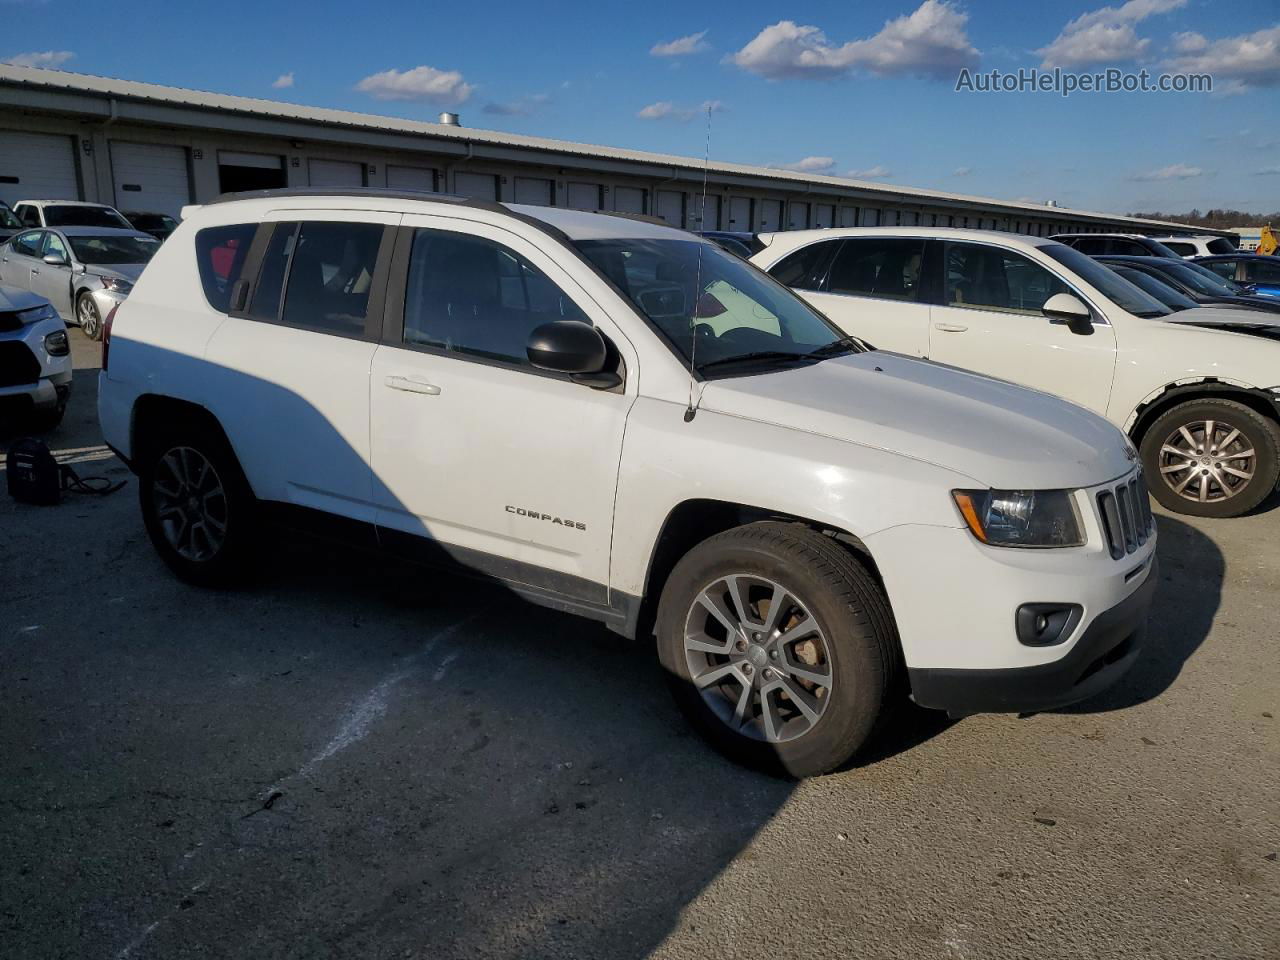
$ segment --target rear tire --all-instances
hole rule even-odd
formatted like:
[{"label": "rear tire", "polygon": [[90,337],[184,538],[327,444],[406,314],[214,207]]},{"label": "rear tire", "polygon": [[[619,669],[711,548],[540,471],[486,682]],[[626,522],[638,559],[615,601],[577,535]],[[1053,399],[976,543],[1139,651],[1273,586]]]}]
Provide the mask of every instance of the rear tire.
[{"label": "rear tire", "polygon": [[1183,402],[1162,414],[1143,435],[1140,452],[1149,487],[1158,502],[1173,512],[1202,517],[1225,518],[1238,517],[1256,508],[1275,490],[1280,474],[1280,426],[1246,405],[1228,399],[1208,398]]},{"label": "rear tire", "polygon": [[897,632],[886,597],[861,564],[839,543],[803,526],[763,521],[727,531],[696,545],[674,568],[663,591],[657,622],[658,652],[678,705],[692,724],[715,748],[734,760],[776,774],[798,777],[821,775],[847,764],[873,734],[897,685],[900,659]]},{"label": "rear tire", "polygon": [[258,526],[256,501],[231,448],[219,431],[197,424],[177,427],[145,444],[138,463],[140,505],[147,532],[160,557],[183,581],[202,586],[225,586],[244,581],[253,571]]}]

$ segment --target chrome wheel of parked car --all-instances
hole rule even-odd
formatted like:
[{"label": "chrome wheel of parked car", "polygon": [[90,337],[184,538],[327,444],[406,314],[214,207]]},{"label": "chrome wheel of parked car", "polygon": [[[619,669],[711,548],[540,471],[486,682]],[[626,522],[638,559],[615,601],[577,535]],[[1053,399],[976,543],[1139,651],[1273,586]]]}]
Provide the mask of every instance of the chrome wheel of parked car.
[{"label": "chrome wheel of parked car", "polygon": [[1230,499],[1248,487],[1255,475],[1257,454],[1252,444],[1239,428],[1228,422],[1208,419],[1182,424],[1165,438],[1160,449],[1160,472],[1165,481],[1179,497],[1203,503],[1216,502]]},{"label": "chrome wheel of parked car", "polygon": [[833,679],[831,648],[819,624],[793,592],[783,585],[759,576],[737,574],[719,578],[699,592],[686,618],[684,646],[690,676],[711,711],[733,730],[752,739],[780,743],[802,736],[818,723],[830,701]]},{"label": "chrome wheel of parked car", "polygon": [[102,321],[92,297],[88,293],[80,295],[77,305],[77,319],[83,333],[92,340],[97,340],[101,337]]},{"label": "chrome wheel of parked car", "polygon": [[189,447],[173,447],[160,458],[152,486],[155,515],[170,546],[183,558],[195,562],[204,562],[216,555],[224,544],[228,527],[228,502],[226,492],[213,464],[199,451]]}]

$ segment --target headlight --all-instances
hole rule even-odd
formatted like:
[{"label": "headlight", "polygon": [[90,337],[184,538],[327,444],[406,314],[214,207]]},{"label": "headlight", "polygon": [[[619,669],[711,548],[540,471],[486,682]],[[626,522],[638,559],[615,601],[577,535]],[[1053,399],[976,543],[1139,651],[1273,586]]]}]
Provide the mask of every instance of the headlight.
[{"label": "headlight", "polygon": [[1030,491],[988,490],[953,490],[953,496],[961,514],[974,536],[982,542],[993,546],[1050,548],[1080,546],[1085,543],[1083,528],[1070,490]]},{"label": "headlight", "polygon": [[130,282],[121,278],[116,278],[102,277],[100,279],[104,288],[109,291],[123,295],[129,294],[134,285]]},{"label": "headlight", "polygon": [[23,324],[28,324],[51,319],[58,319],[58,314],[51,304],[47,303],[18,313],[19,322]]},{"label": "headlight", "polygon": [[69,342],[66,332],[64,331],[56,331],[45,336],[44,341],[44,346],[47,353],[52,357],[65,357],[69,352]]}]

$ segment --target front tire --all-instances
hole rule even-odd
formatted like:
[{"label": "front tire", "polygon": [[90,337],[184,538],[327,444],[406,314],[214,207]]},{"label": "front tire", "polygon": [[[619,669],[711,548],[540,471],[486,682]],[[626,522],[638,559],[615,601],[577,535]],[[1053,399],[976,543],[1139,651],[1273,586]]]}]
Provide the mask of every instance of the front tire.
[{"label": "front tire", "polygon": [[658,651],[678,704],[695,728],[722,753],[749,766],[795,777],[821,775],[845,765],[871,736],[885,712],[898,674],[899,646],[888,600],[867,572],[841,544],[803,526],[766,521],[733,529],[698,544],[675,566],[663,590],[657,624]]},{"label": "front tire", "polygon": [[100,340],[102,336],[103,325],[101,316],[95,302],[90,294],[86,292],[80,295],[77,301],[76,312],[77,320],[85,336],[92,340]]},{"label": "front tire", "polygon": [[1209,398],[1184,402],[1168,410],[1155,421],[1143,436],[1140,451],[1151,494],[1164,506],[1174,512],[1200,517],[1231,518],[1250,512],[1275,490],[1280,474],[1280,426],[1242,403],[1225,399]]},{"label": "front tire", "polygon": [[160,557],[183,580],[201,586],[224,586],[243,581],[252,569],[256,532],[256,502],[235,456],[222,435],[211,429],[195,426],[177,429],[148,444],[138,463],[140,504],[147,532]]}]

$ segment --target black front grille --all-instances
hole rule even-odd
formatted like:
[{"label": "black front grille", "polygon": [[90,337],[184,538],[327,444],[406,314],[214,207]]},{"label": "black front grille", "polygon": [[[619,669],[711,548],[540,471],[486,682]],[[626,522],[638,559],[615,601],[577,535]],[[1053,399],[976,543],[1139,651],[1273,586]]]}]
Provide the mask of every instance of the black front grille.
[{"label": "black front grille", "polygon": [[1141,471],[1137,471],[1131,478],[1113,489],[1099,493],[1097,499],[1104,533],[1112,558],[1119,559],[1133,553],[1148,540],[1154,529],[1154,518],[1151,511],[1145,479]]},{"label": "black front grille", "polygon": [[23,342],[0,342],[0,387],[23,385],[37,382],[40,378],[41,366],[35,355]]},{"label": "black front grille", "polygon": [[9,311],[7,312],[0,312],[0,332],[11,332],[18,329],[23,325],[20,319],[18,311]]}]

